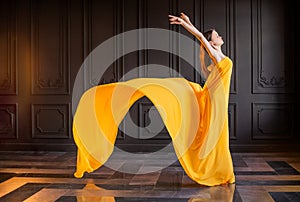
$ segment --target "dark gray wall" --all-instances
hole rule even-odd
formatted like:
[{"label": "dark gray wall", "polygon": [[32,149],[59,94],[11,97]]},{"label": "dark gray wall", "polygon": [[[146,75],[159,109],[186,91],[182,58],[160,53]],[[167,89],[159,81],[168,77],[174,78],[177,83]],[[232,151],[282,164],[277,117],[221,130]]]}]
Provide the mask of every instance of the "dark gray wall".
[{"label": "dark gray wall", "polygon": [[295,49],[295,70],[296,92],[296,112],[295,119],[296,131],[298,131],[297,141],[300,142],[300,137],[299,133],[300,129],[300,115],[299,117],[300,111],[300,104],[299,106],[300,100],[300,70],[299,66],[300,50],[299,48],[295,48],[300,46],[300,37],[298,37],[298,34],[300,30],[300,14],[298,9],[299,8],[295,6],[294,9],[294,15],[295,13],[293,20],[294,18],[295,25],[293,30],[295,42],[294,51]]},{"label": "dark gray wall", "polygon": [[[202,31],[213,27],[222,35],[225,42],[223,50],[233,61],[234,65],[230,91],[229,120],[231,148],[236,151],[278,150],[293,149],[299,144],[299,121],[295,116],[300,113],[298,105],[300,92],[299,78],[300,74],[296,61],[299,56],[299,38],[295,32],[299,24],[299,16],[294,6],[287,0],[190,0],[185,2],[172,0],[118,0],[108,1],[86,0],[16,0],[8,1],[0,0],[0,7],[0,129],[0,141],[1,149],[9,149],[66,150],[75,148],[72,137],[72,116],[71,109],[73,84],[77,73],[84,59],[95,47],[116,34],[139,28],[151,27],[168,29],[180,32],[193,39],[189,33],[180,27],[169,25],[167,14],[178,14],[182,11],[189,15],[192,22]],[[108,83],[118,81],[128,72],[138,66],[146,64],[159,64],[171,67],[193,82],[204,82],[194,68],[177,56],[164,52],[148,50],[134,52],[124,56],[108,67],[102,78],[93,78],[93,73],[87,79],[89,84]],[[142,151],[149,151],[167,144],[170,140],[167,132],[164,128],[158,135],[156,131],[147,131],[153,138],[145,140],[133,138],[120,131],[117,140],[117,145],[127,150]],[[129,113],[138,126],[146,126],[150,123],[149,112],[160,118],[148,99],[143,98],[132,107]],[[197,49],[195,45],[188,50],[180,50],[180,39],[174,39],[172,47],[182,51],[186,51],[195,56],[195,66],[198,66]],[[149,72],[136,70],[133,77],[144,77],[151,76]],[[165,72],[168,77],[177,76],[169,72]],[[126,122],[121,126],[126,127]]]}]

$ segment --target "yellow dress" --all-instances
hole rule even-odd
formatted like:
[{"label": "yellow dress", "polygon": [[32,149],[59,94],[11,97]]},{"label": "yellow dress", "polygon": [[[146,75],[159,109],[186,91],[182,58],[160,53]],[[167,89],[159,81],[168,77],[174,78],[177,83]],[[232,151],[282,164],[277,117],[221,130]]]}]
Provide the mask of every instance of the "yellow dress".
[{"label": "yellow dress", "polygon": [[158,110],[167,129],[171,137],[173,146],[180,163],[188,176],[196,182],[203,185],[212,186],[227,183],[234,183],[235,179],[229,145],[228,116],[228,108],[229,90],[232,67],[232,62],[227,56],[213,67],[203,88],[198,84],[187,80],[183,78],[139,78],[126,81],[96,86],[91,88],[84,93],[81,98],[75,113],[73,121],[73,137],[78,148],[77,159],[77,169],[74,175],[78,178],[81,178],[85,172],[92,172],[104,164],[113,152],[114,146],[119,125],[132,105],[141,97],[147,96]]}]

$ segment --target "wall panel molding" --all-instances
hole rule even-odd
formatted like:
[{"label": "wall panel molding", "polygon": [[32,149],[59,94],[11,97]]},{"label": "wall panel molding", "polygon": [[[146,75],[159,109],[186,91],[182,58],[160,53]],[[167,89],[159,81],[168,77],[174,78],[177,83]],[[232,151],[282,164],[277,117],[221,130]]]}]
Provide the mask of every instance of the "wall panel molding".
[{"label": "wall panel molding", "polygon": [[[164,124],[158,111],[153,105],[150,101],[150,103],[146,102],[140,102],[138,106],[139,106],[138,111],[139,109],[139,124],[140,128],[139,133],[139,137],[143,139],[160,140],[169,140],[170,138],[169,134]],[[148,127],[150,123],[151,127]]]},{"label": "wall panel molding", "polygon": [[236,129],[237,125],[237,103],[229,103],[228,110],[228,117],[229,133],[229,138],[232,140],[236,140],[238,138],[237,135],[237,127]]},{"label": "wall panel molding", "polygon": [[238,81],[237,72],[238,67],[237,58],[237,42],[236,25],[237,27],[236,18],[237,14],[236,13],[236,1],[238,0],[226,0],[226,48],[226,52],[233,62],[232,79],[231,78],[230,93],[233,94],[237,94],[237,85]]},{"label": "wall panel molding", "polygon": [[67,139],[71,137],[70,132],[70,128],[71,124],[70,120],[70,105],[68,104],[31,104],[32,127],[32,138],[44,138],[55,139],[62,138]]},{"label": "wall panel molding", "polygon": [[251,9],[252,19],[251,17],[252,39],[252,93],[256,94],[263,93],[284,93],[292,91],[293,75],[293,54],[287,54],[288,50],[291,46],[288,41],[284,40],[285,38],[289,38],[286,34],[286,18],[287,16],[284,1],[278,1],[272,2],[269,0],[251,0]]},{"label": "wall panel molding", "polygon": [[256,140],[263,139],[273,140],[280,139],[288,139],[293,136],[294,126],[294,116],[293,105],[290,103],[253,103],[252,106],[252,125],[253,123],[252,139]]},{"label": "wall panel molding", "polygon": [[0,104],[0,139],[7,139],[5,138],[17,139],[18,137],[18,105],[16,104]]},{"label": "wall panel molding", "polygon": [[[125,30],[125,22],[126,18],[125,11],[125,4],[124,0],[114,0],[114,29],[113,31],[114,35],[117,35],[124,32]],[[113,81],[120,81],[126,71],[125,69],[124,56],[124,40],[122,37],[121,41],[115,41],[115,45],[116,47],[115,52],[115,56],[121,55],[124,57],[121,57],[116,61],[113,63],[113,71],[115,75],[115,80]]]},{"label": "wall panel molding", "polygon": [[[138,27],[139,29],[146,28],[149,26],[149,10],[147,6],[148,4],[148,0],[139,0],[138,3],[138,17],[139,15],[138,23]],[[149,53],[148,49],[144,49],[146,50],[140,51],[138,53],[138,66],[147,65],[148,63],[149,57]],[[141,49],[140,47],[148,47],[147,33],[143,35],[140,31],[139,33],[138,42],[139,44],[139,49]],[[138,72],[138,77],[146,77],[147,71],[144,69],[140,69],[139,67]]]},{"label": "wall panel molding", "polygon": [[[194,16],[190,18],[193,19],[194,24],[202,33],[206,31],[206,29],[210,28],[214,28],[218,31],[220,35],[222,35],[225,43],[223,47],[227,48],[224,50],[225,54],[229,56],[233,62],[233,67],[231,83],[230,88],[230,94],[237,94],[238,89],[237,85],[238,81],[237,74],[238,65],[237,54],[237,41],[236,30],[237,22],[236,24],[237,17],[236,4],[237,4],[236,0],[223,0],[224,5],[224,11],[217,14],[218,15],[222,15],[220,19],[224,20],[225,25],[224,32],[220,31],[221,27],[215,27],[218,21],[212,20],[215,24],[210,24],[206,25],[208,18],[215,18],[215,13],[213,17],[209,15],[212,8],[212,4],[216,4],[220,2],[216,1],[194,0]],[[195,56],[195,64],[194,81],[198,83],[205,84],[206,79],[197,77],[200,75],[195,70],[200,68],[199,57],[199,50],[198,45],[195,44],[194,50]],[[199,43],[197,39],[195,39],[195,43]]]},{"label": "wall panel molding", "polygon": [[1,35],[0,40],[0,48],[1,52],[0,57],[0,95],[17,95],[17,83],[16,74],[17,70],[16,65],[16,9],[15,1],[13,0],[11,1],[0,1],[0,14],[1,12],[0,21],[0,31]]},{"label": "wall panel molding", "polygon": [[69,0],[64,0],[48,1],[45,0],[41,1],[36,1],[32,0],[31,5],[31,48],[32,76],[31,80],[32,86],[32,94],[69,94],[70,84],[70,60],[69,62],[70,48],[70,4]]},{"label": "wall panel molding", "polygon": [[[204,8],[203,3],[204,5],[204,0],[193,0],[193,5],[194,11],[193,9],[194,14],[193,18],[194,26],[196,26],[199,30],[203,32],[204,28]],[[196,83],[200,83],[204,85],[205,81],[197,71],[197,68],[200,72],[200,65],[199,52],[199,48],[197,43],[198,39],[194,38],[195,43],[194,48],[194,56],[195,60],[194,65],[195,69],[194,70],[194,80]]]},{"label": "wall panel molding", "polygon": [[[88,89],[91,87],[101,84],[111,83],[117,81],[119,72],[117,68],[116,61],[111,61],[114,63],[105,69],[101,69],[104,73],[101,78],[98,78],[99,74],[99,66],[95,66],[94,62],[100,57],[96,55],[89,55],[93,50],[97,48],[101,43],[116,35],[118,31],[122,30],[123,25],[119,25],[118,22],[122,22],[123,13],[123,0],[119,1],[115,0],[106,2],[101,7],[101,1],[93,0],[83,0],[83,25],[84,29],[83,34],[84,40],[84,58],[88,57],[85,61],[85,66],[90,67],[84,69],[84,89]],[[117,50],[120,50],[115,42],[114,46],[115,50],[110,54],[118,54]]]}]

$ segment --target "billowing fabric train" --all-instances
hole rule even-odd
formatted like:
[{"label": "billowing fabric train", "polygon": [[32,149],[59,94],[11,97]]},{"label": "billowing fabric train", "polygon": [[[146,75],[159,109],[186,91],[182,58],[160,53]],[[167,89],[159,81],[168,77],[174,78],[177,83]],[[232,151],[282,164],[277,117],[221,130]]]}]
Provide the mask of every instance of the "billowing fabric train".
[{"label": "billowing fabric train", "polygon": [[199,84],[189,81],[184,78],[138,78],[127,81],[107,84],[92,87],[83,94],[77,107],[73,122],[73,133],[75,142],[78,148],[76,177],[81,178],[85,172],[92,172],[104,164],[113,152],[119,125],[132,105],[139,99],[144,96],[149,98],[159,112],[172,140],[173,146],[180,163],[187,174],[190,178],[200,184],[210,186],[228,183],[234,183],[235,179],[229,145],[228,116],[228,105],[230,81],[232,70],[232,62],[227,56],[218,63],[211,67],[211,71],[203,88]]}]

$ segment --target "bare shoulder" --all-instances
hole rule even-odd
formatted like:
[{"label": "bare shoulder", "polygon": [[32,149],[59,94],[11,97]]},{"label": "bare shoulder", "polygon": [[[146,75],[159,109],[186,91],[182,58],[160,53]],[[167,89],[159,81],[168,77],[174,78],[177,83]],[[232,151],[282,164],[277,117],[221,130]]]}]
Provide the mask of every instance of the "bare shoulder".
[{"label": "bare shoulder", "polygon": [[226,58],[229,58],[227,56],[222,54],[223,55],[216,55],[215,57],[215,61],[216,63],[220,63],[222,61]]}]

